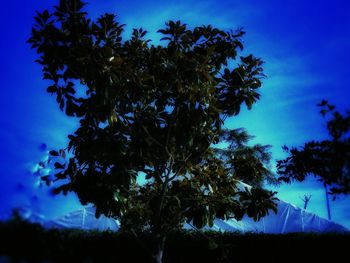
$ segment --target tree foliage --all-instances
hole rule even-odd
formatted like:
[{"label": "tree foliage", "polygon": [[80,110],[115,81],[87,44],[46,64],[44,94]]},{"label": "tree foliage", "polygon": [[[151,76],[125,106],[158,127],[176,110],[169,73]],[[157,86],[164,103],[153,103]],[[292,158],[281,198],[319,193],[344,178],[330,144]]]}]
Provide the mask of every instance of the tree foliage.
[{"label": "tree foliage", "polygon": [[242,128],[236,129],[223,129],[220,135],[220,142],[227,143],[227,147],[214,149],[218,157],[223,160],[226,168],[236,179],[252,186],[262,188],[265,182],[276,185],[279,183],[274,172],[273,174],[270,164],[271,158],[270,145],[260,145],[262,144],[248,145],[253,136],[249,135],[246,130]]},{"label": "tree foliage", "polygon": [[322,141],[311,141],[306,143],[301,147],[285,148],[289,155],[286,159],[278,161],[277,166],[280,179],[286,182],[291,182],[292,180],[303,181],[309,175],[313,175],[326,185],[330,186],[329,192],[334,195],[350,193],[350,110],[343,114],[336,110],[334,105],[330,104],[324,100],[317,106],[321,107],[320,113],[326,120],[328,133],[330,138]]},{"label": "tree foliage", "polygon": [[[56,193],[73,191],[77,194],[82,204],[93,203],[96,207],[96,216],[102,214],[120,219],[124,229],[149,229],[162,240],[171,229],[181,227],[185,221],[192,221],[196,227],[212,226],[214,218],[227,219],[233,217],[240,220],[245,213],[257,220],[268,213],[269,209],[276,209],[274,193],[258,188],[247,192],[237,187],[237,179],[254,177],[258,173],[267,178],[271,175],[264,167],[268,158],[265,146],[250,147],[235,147],[236,160],[229,160],[229,151],[218,153],[214,146],[224,140],[230,143],[231,155],[235,144],[240,143],[234,135],[245,136],[243,132],[224,130],[223,123],[227,117],[238,115],[243,104],[250,109],[260,96],[258,92],[263,74],[262,61],[252,55],[238,56],[243,47],[241,38],[245,33],[240,29],[233,31],[223,31],[210,25],[191,28],[179,21],[169,21],[164,29],[158,31],[163,37],[163,45],[152,45],[146,37],[147,33],[144,29],[134,29],[130,39],[122,40],[123,24],[118,23],[114,14],[104,14],[95,21],[90,19],[83,10],[84,4],[79,0],[60,0],[53,12],[45,11],[37,13],[29,42],[39,55],[38,63],[42,66],[43,78],[50,81],[47,91],[55,96],[60,109],[70,116],[79,117],[80,127],[69,138],[67,150],[51,152],[52,159],[56,159],[55,168]],[[236,62],[235,68],[229,68],[229,61]],[[146,176],[143,184],[138,181],[139,176]]]}]

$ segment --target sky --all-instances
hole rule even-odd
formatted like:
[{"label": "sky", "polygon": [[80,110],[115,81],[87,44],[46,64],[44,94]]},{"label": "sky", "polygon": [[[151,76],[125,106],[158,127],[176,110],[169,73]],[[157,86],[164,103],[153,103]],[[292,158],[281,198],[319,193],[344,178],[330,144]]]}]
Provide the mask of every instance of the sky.
[{"label": "sky", "polygon": [[[245,54],[252,53],[265,61],[264,68],[266,76],[261,91],[262,97],[251,111],[243,110],[239,116],[227,120],[225,126],[229,128],[244,127],[255,136],[254,143],[271,144],[274,161],[284,157],[281,146],[298,146],[312,139],[327,139],[327,134],[324,122],[318,112],[316,104],[325,98],[342,110],[350,107],[350,51],[350,3],[345,0],[322,1],[286,0],[248,0],[242,1],[230,0],[172,1],[168,0],[154,1],[91,0],[85,9],[93,19],[106,12],[117,13],[120,22],[126,24],[124,36],[128,36],[134,27],[142,27],[150,32],[148,36],[155,44],[159,44],[160,35],[156,33],[169,19],[183,21],[191,27],[209,24],[227,30],[242,27],[247,33],[244,38]],[[0,11],[0,126],[0,216],[7,214],[13,207],[26,207],[52,218],[78,208],[80,203],[74,195],[50,197],[48,188],[41,186],[37,176],[33,175],[36,163],[44,158],[48,150],[63,147],[68,143],[67,136],[78,127],[77,119],[68,118],[59,110],[53,97],[46,93],[47,82],[42,81],[40,66],[34,63],[37,54],[25,43],[29,36],[35,11],[51,7],[58,2],[53,0],[39,1],[12,0],[4,2]],[[306,194],[313,194],[307,210],[327,218],[324,189],[313,177],[305,182],[269,188],[277,191],[280,199],[300,206],[304,205],[300,197]],[[350,197],[340,197],[331,204],[332,220],[350,228]]]}]

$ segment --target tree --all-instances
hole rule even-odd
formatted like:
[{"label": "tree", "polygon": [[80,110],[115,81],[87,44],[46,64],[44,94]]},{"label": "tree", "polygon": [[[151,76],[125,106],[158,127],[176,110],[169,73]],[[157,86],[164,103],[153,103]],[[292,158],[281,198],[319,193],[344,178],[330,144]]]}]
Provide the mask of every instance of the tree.
[{"label": "tree", "polygon": [[310,194],[305,194],[301,200],[303,201],[304,205],[303,209],[306,210],[309,202],[311,199],[312,195]]},{"label": "tree", "polygon": [[219,140],[229,145],[225,148],[216,148],[214,150],[219,159],[223,160],[225,166],[229,173],[233,175],[237,179],[249,185],[260,188],[266,183],[277,185],[279,182],[274,172],[272,172],[270,164],[271,158],[271,154],[269,150],[272,146],[258,144],[250,146],[248,144],[251,139],[253,139],[253,136],[249,135],[246,130],[242,128],[229,130],[227,129],[222,130]]},{"label": "tree", "polygon": [[343,114],[336,110],[335,106],[328,103],[324,99],[319,105],[321,108],[320,112],[327,122],[327,128],[330,138],[322,141],[312,141],[305,143],[302,147],[284,148],[290,156],[277,162],[278,173],[280,176],[280,180],[287,182],[291,182],[292,180],[303,181],[307,176],[312,175],[316,176],[323,183],[325,187],[330,186],[329,193],[334,196],[341,194],[350,194],[350,139],[349,135],[350,129],[350,110]]},{"label": "tree", "polygon": [[[43,176],[47,183],[56,182],[54,192],[65,194],[71,190],[77,194],[82,204],[92,203],[96,208],[96,216],[103,214],[120,220],[122,228],[133,232],[149,230],[153,236],[152,254],[155,262],[161,262],[166,236],[169,231],[180,228],[187,220],[199,229],[207,225],[212,226],[215,218],[228,219],[233,217],[239,220],[245,214],[257,220],[264,216],[272,209],[276,212],[274,193],[260,188],[244,191],[237,188],[238,170],[233,172],[235,164],[220,158],[214,147],[223,139],[229,142],[234,141],[223,127],[224,120],[228,117],[237,115],[243,103],[250,109],[259,98],[258,90],[263,76],[262,61],[252,55],[237,57],[237,52],[243,48],[241,38],[245,33],[241,30],[226,32],[208,25],[191,29],[179,21],[169,21],[164,29],[159,30],[165,42],[162,46],[151,45],[145,37],[147,32],[142,29],[134,29],[130,40],[123,41],[121,36],[124,26],[116,21],[116,15],[104,14],[95,21],[91,20],[83,10],[84,4],[79,0],[61,0],[53,12],[45,11],[37,13],[29,42],[39,55],[38,63],[42,65],[43,78],[50,81],[47,91],[55,95],[60,108],[66,114],[80,119],[80,127],[69,136],[68,148],[50,152],[51,156],[49,160],[56,170],[54,176]],[[235,60],[239,64],[234,68],[228,68],[228,60]],[[243,158],[238,166],[247,172]],[[144,175],[144,183],[137,180]]]}]

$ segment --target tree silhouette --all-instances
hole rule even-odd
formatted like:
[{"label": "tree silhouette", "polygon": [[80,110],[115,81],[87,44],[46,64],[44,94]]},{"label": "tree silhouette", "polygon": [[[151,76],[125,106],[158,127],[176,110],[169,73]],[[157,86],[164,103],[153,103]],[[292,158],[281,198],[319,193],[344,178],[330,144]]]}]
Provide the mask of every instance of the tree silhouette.
[{"label": "tree silhouette", "polygon": [[304,203],[304,207],[303,207],[306,211],[309,202],[311,199],[312,195],[310,194],[305,194],[301,199]]},{"label": "tree silhouette", "polygon": [[[311,141],[306,143],[300,148],[294,147],[290,148],[286,147],[285,148],[289,155],[286,159],[277,161],[278,172],[281,181],[290,182],[293,180],[302,181],[309,175],[314,175],[323,183],[325,187],[330,186],[329,193],[334,196],[341,194],[350,194],[350,110],[343,114],[337,111],[334,106],[324,100],[317,106],[321,107],[320,113],[327,119],[327,127],[330,139],[321,141]],[[326,189],[326,194],[329,192]]]},{"label": "tree silhouette", "polygon": [[[51,13],[46,10],[36,15],[35,22],[29,42],[39,55],[38,63],[42,65],[43,78],[50,81],[47,91],[55,96],[60,109],[68,115],[80,118],[80,127],[69,138],[68,148],[57,151],[51,151],[49,160],[56,170],[54,176],[41,177],[48,183],[55,181],[55,193],[76,192],[82,204],[92,203],[96,208],[96,216],[103,214],[120,220],[121,228],[135,233],[145,230],[152,232],[155,241],[151,248],[154,261],[161,262],[167,233],[182,226],[186,221],[198,228],[213,224],[215,218],[227,219],[232,218],[241,219],[245,213],[256,220],[266,215],[270,209],[276,210],[274,193],[258,187],[247,190],[238,188],[237,181],[247,171],[246,177],[259,176],[268,179],[271,175],[266,166],[268,159],[267,146],[247,147],[235,148],[238,161],[230,162],[229,151],[220,153],[213,147],[223,141],[232,143],[231,154],[236,142],[233,135],[243,133],[222,128],[226,117],[238,115],[243,103],[250,109],[259,98],[258,90],[263,76],[262,61],[252,55],[237,57],[237,52],[243,48],[241,38],[245,33],[241,30],[226,32],[208,25],[191,29],[179,21],[169,21],[164,29],[158,30],[163,36],[164,46],[154,46],[145,38],[147,31],[135,28],[130,39],[124,41],[121,36],[124,26],[116,21],[116,15],[104,14],[95,21],[91,20],[83,10],[84,4],[79,0],[61,0]],[[228,60],[236,60],[236,68],[228,68]],[[219,159],[220,154],[228,158]],[[144,177],[143,182],[137,179]]]}]

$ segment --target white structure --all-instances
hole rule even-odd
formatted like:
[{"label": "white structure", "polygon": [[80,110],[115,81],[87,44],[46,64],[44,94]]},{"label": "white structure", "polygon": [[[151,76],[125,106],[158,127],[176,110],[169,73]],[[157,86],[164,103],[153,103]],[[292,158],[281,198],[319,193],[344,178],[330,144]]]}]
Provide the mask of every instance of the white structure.
[{"label": "white structure", "polygon": [[[272,233],[278,234],[296,232],[316,232],[320,233],[333,232],[348,232],[348,229],[340,225],[299,208],[295,206],[279,200],[278,205],[278,213],[276,214],[271,211],[269,215],[256,222],[252,219],[246,216],[240,221],[232,219],[226,221],[218,219],[215,220],[212,228],[208,227],[205,229],[210,230],[234,232],[238,231],[243,232]],[[119,224],[116,220],[102,216],[98,219],[95,218],[95,211],[93,207],[85,207],[81,209],[70,213],[57,219],[45,222],[44,225],[48,227],[61,228],[75,228],[89,230],[108,230],[117,231],[119,228]],[[190,230],[192,227],[186,223],[185,228]]]},{"label": "white structure", "polygon": [[119,228],[119,222],[113,219],[106,217],[102,215],[97,219],[95,216],[95,209],[92,207],[83,207],[82,209],[69,213],[62,217],[58,218],[54,220],[47,221],[43,224],[47,227],[52,228],[72,228],[88,230],[102,230],[100,231],[108,230],[117,231]]},{"label": "white structure", "polygon": [[[257,222],[246,216],[240,221],[233,219],[227,221],[216,219],[212,228],[206,227],[207,230],[224,231],[233,232],[237,231],[244,232],[271,233],[279,234],[295,232],[316,232],[320,233],[333,232],[348,232],[348,229],[332,221],[322,218],[303,209],[282,201],[278,201],[278,213],[276,214],[271,210],[269,215]],[[83,207],[82,209],[69,213],[62,217],[52,220],[45,220],[42,216],[29,213],[26,217],[31,221],[40,223],[45,226],[51,228],[75,228],[89,230],[107,230],[118,231],[120,222],[102,215],[98,220],[95,216],[95,208],[91,207]],[[241,182],[237,185],[239,189],[249,191],[251,187]],[[183,227],[186,229],[192,229],[191,225],[187,224]]]}]

